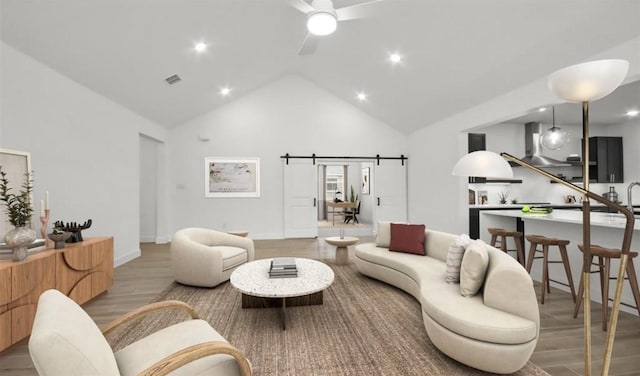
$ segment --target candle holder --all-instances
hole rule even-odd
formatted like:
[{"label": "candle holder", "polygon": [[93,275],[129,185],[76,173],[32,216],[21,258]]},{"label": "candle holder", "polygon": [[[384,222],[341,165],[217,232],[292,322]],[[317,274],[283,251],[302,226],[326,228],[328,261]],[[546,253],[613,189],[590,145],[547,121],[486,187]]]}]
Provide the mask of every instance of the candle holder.
[{"label": "candle holder", "polygon": [[50,216],[50,209],[46,209],[44,210],[45,214],[44,216],[40,216],[40,220],[41,224],[42,224],[40,234],[41,232],[41,238],[44,239],[46,248],[47,247],[48,249],[50,245],[50,240],[48,240],[46,233]]}]

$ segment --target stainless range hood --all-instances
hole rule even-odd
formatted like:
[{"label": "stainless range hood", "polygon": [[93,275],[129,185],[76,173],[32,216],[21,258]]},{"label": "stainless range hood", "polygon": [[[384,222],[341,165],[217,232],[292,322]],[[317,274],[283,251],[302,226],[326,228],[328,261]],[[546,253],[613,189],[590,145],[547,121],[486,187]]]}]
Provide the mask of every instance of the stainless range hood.
[{"label": "stainless range hood", "polygon": [[520,159],[536,167],[567,167],[572,166],[570,163],[561,161],[542,155],[541,149],[540,136],[542,133],[542,127],[540,122],[529,122],[525,124],[525,156]]}]

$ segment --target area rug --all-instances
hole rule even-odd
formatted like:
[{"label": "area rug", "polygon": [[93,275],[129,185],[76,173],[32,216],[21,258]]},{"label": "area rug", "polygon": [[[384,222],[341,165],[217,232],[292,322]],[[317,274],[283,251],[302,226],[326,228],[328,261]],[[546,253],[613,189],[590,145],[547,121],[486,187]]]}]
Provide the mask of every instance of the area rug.
[{"label": "area rug", "polygon": [[[255,375],[488,375],[461,364],[442,353],[431,343],[425,331],[418,301],[408,294],[394,287],[359,274],[354,265],[338,266],[330,260],[324,260],[335,272],[335,281],[324,293],[324,305],[287,307],[287,329],[282,331],[278,308],[241,309],[241,295],[228,282],[211,289],[184,286],[173,282],[154,301],[174,299],[183,301],[193,306],[202,318],[206,320],[232,344],[241,350],[251,361]],[[182,314],[167,312],[148,317],[117,333],[110,340],[116,350],[149,333],[185,318]],[[514,375],[548,375],[545,371],[529,362],[524,368]]]}]

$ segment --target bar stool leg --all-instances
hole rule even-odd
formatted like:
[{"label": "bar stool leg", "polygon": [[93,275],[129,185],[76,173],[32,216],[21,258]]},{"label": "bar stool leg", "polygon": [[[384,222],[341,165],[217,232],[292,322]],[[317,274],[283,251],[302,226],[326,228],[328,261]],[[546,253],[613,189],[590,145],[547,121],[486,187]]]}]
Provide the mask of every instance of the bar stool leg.
[{"label": "bar stool leg", "polygon": [[627,272],[630,285],[634,298],[639,315],[640,313],[640,294],[635,268],[633,264],[633,259],[630,258],[627,265]]},{"label": "bar stool leg", "polygon": [[567,276],[568,282],[574,303],[576,302],[576,296],[573,281],[572,274],[569,262],[566,246],[560,244],[559,248],[562,261],[564,266],[565,272]]},{"label": "bar stool leg", "polygon": [[495,247],[497,239],[497,235],[493,234],[492,234],[491,238],[490,245]]},{"label": "bar stool leg", "polygon": [[542,274],[541,293],[541,304],[544,304],[545,296],[545,291],[549,292],[551,292],[547,290],[549,289],[549,285],[548,262],[548,246],[544,245],[543,246],[543,270]]},{"label": "bar stool leg", "polygon": [[525,265],[525,257],[524,250],[522,244],[521,238],[520,238],[515,237],[514,240],[516,244],[517,256],[517,258],[520,263],[524,268]]},{"label": "bar stool leg", "polygon": [[[581,272],[580,275],[581,275],[580,279],[578,292],[576,296],[576,303],[573,317],[576,319],[582,305],[583,298],[584,292],[584,273]],[[589,263],[591,265],[593,261],[594,256],[591,256]]]},{"label": "bar stool leg", "polygon": [[602,296],[603,302],[602,327],[603,331],[607,331],[608,317],[609,306],[608,304],[610,271],[610,267],[611,259],[609,258],[604,258],[604,283],[602,286],[603,294],[603,298]]},{"label": "bar stool leg", "polygon": [[500,248],[503,252],[507,253],[507,241],[506,236],[500,236]]},{"label": "bar stool leg", "polygon": [[584,290],[584,273],[580,273],[580,279],[578,291],[576,298],[576,302],[575,305],[573,318],[577,318],[577,316],[579,312],[582,305],[583,296]]},{"label": "bar stool leg", "polygon": [[534,259],[535,254],[537,251],[537,247],[535,243],[530,243],[530,245],[528,259],[526,267],[527,272],[530,273]]}]

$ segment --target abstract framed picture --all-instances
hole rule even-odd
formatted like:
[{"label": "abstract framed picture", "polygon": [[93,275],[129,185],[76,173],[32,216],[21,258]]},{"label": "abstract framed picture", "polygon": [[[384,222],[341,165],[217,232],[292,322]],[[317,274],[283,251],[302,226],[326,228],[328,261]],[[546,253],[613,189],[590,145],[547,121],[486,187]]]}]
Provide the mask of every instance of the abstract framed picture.
[{"label": "abstract framed picture", "polygon": [[361,194],[366,195],[370,194],[370,168],[368,167],[364,167],[366,168],[362,168],[361,185]]},{"label": "abstract framed picture", "polygon": [[232,197],[260,197],[260,173],[259,158],[227,158],[207,157],[205,160],[205,197],[209,198]]}]

